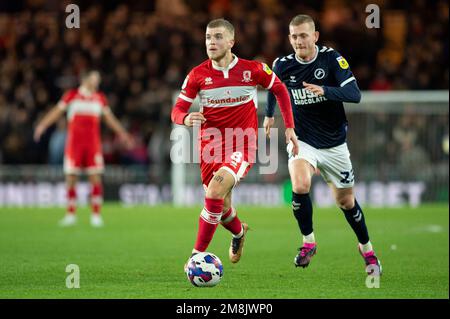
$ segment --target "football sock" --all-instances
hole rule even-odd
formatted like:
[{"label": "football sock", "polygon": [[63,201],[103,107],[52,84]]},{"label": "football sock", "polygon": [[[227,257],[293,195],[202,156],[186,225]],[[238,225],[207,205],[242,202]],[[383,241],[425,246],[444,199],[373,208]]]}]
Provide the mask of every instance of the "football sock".
[{"label": "football sock", "polygon": [[292,207],[294,215],[297,220],[301,233],[305,236],[310,235],[313,231],[313,223],[312,219],[313,211],[312,203],[310,198],[309,193],[303,194],[298,194],[292,191]]},{"label": "football sock", "polygon": [[230,207],[230,209],[222,215],[221,222],[222,225],[233,234],[234,237],[238,238],[242,237],[243,233],[242,223],[241,222],[236,213],[236,211],[234,207]]},{"label": "football sock", "polygon": [[344,213],[346,219],[355,233],[357,237],[359,242],[363,245],[369,243],[369,237],[368,232],[365,221],[364,215],[358,203],[355,198],[355,204],[353,208],[348,210],[341,208]]},{"label": "football sock", "polygon": [[91,205],[92,213],[97,214],[99,215],[103,200],[103,189],[101,184],[93,184],[91,190]]},{"label": "football sock", "polygon": [[77,196],[75,187],[68,187],[67,190],[66,197],[67,195],[67,213],[70,214],[75,214],[76,208],[76,204]]},{"label": "football sock", "polygon": [[369,241],[365,244],[360,244],[361,249],[363,253],[367,253],[368,252],[373,251],[373,249],[372,245],[370,241]]},{"label": "football sock", "polygon": [[315,239],[313,231],[311,234],[304,236],[303,237],[303,242],[306,243],[315,243]]},{"label": "football sock", "polygon": [[200,252],[204,252],[207,248],[212,239],[214,234],[217,227],[220,222],[223,210],[224,199],[217,199],[205,198],[205,205],[200,215],[199,220],[199,227],[197,235],[197,239],[194,246],[194,249]]}]

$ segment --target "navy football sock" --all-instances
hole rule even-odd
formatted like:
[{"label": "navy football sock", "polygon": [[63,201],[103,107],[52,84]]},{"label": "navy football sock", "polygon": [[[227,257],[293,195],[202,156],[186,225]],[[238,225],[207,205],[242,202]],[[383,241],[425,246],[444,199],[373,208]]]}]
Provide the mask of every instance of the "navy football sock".
[{"label": "navy football sock", "polygon": [[294,215],[297,220],[301,232],[305,237],[313,232],[313,223],[312,218],[313,212],[312,203],[310,198],[309,193],[303,194],[298,194],[292,191],[292,207]]},{"label": "navy football sock", "polygon": [[359,243],[366,244],[369,240],[368,230],[367,229],[363,212],[355,198],[355,205],[352,209],[346,210],[342,208],[341,209],[344,213],[346,219],[355,233],[358,239]]}]

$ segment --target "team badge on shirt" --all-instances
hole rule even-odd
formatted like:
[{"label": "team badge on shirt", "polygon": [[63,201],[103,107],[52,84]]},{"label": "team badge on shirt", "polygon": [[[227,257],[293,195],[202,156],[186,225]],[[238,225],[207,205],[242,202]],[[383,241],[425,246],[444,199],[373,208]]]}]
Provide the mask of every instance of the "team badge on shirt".
[{"label": "team badge on shirt", "polygon": [[246,82],[250,82],[252,81],[251,76],[251,71],[247,70],[243,72],[243,80],[241,81]]},{"label": "team badge on shirt", "polygon": [[273,74],[272,73],[272,71],[268,65],[264,63],[262,63],[263,65],[263,70],[269,75]]},{"label": "team badge on shirt", "polygon": [[345,58],[341,56],[335,59],[338,61],[339,65],[342,69],[346,69],[350,66],[349,65]]}]

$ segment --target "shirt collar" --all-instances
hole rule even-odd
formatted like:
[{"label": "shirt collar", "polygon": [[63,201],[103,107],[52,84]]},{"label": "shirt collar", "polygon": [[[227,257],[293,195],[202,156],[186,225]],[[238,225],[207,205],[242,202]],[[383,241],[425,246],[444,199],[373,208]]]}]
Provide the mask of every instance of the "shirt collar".
[{"label": "shirt collar", "polygon": [[317,44],[315,47],[316,51],[314,58],[311,60],[306,62],[299,59],[295,53],[294,56],[295,54],[295,59],[301,64],[309,64],[315,61],[318,55],[319,51]]},{"label": "shirt collar", "polygon": [[237,56],[233,54],[233,58],[234,57],[232,61],[227,67],[223,67],[215,66],[214,63],[211,62],[212,66],[215,70],[223,71],[227,71],[231,69],[236,65],[238,61],[238,57]]}]

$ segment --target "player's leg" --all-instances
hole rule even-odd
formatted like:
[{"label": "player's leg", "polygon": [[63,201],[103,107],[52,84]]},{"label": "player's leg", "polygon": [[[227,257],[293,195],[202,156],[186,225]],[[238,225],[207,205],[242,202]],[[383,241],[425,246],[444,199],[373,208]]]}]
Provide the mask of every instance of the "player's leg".
[{"label": "player's leg", "polygon": [[[363,257],[367,266],[374,265],[380,267],[376,270],[381,274],[381,264],[376,256],[369,238],[369,235],[363,211],[361,208],[354,195],[353,187],[345,188],[337,188],[334,184],[330,184],[334,194],[337,205],[342,211],[348,223],[354,232],[358,240],[358,250]],[[368,273],[372,273],[373,269],[367,268]]]},{"label": "player's leg", "polygon": [[231,173],[224,169],[219,169],[214,175],[207,186],[205,200],[205,204],[199,219],[199,227],[196,241],[192,253],[202,252],[206,251],[207,248],[212,239],[218,225],[220,223],[223,212],[224,200],[225,196],[230,192],[235,183],[235,179]]},{"label": "player's leg", "polygon": [[299,141],[299,153],[296,155],[292,154],[293,145],[290,142],[287,146],[287,150],[289,158],[288,162],[288,166],[292,184],[292,207],[293,213],[296,219],[303,238],[303,244],[294,260],[295,266],[306,267],[309,265],[311,258],[315,255],[317,248],[314,236],[312,219],[313,213],[312,203],[309,195],[311,184],[311,180],[317,166],[317,155],[316,149],[306,143]]},{"label": "player's leg", "polygon": [[316,252],[316,243],[313,231],[313,208],[309,193],[311,185],[311,180],[315,170],[313,166],[309,162],[304,159],[297,159],[289,162],[289,169],[292,185],[292,207],[293,213],[297,221],[300,231],[303,236],[303,243],[298,254],[294,260],[295,265],[303,268],[308,266],[312,257]]},{"label": "player's leg", "polygon": [[100,142],[94,143],[88,144],[85,148],[83,153],[85,162],[84,163],[90,184],[90,188],[91,216],[90,220],[91,226],[96,227],[101,227],[104,225],[103,220],[100,214],[101,209],[103,200],[103,190],[101,176],[104,170],[104,163]]},{"label": "player's leg", "polygon": [[237,214],[236,209],[232,205],[232,190],[224,197],[224,204],[223,213],[221,218],[221,222],[222,226],[232,233],[236,237],[241,237],[243,233],[243,229],[242,224]]},{"label": "player's leg", "polygon": [[354,181],[354,175],[349,151],[346,143],[330,149],[320,151],[321,165],[321,173],[326,182],[329,184],[332,190],[337,204],[343,212],[345,217],[355,234],[359,242],[358,249],[365,260],[366,264],[371,264],[380,265],[379,270],[381,273],[381,266],[374,252],[370,241],[363,211],[355,198],[353,189]]},{"label": "player's leg", "polygon": [[69,141],[68,142],[65,149],[64,160],[64,169],[66,188],[66,202],[67,204],[65,217],[60,221],[60,226],[70,226],[76,224],[76,209],[77,197],[76,186],[80,169],[82,162],[82,155],[79,148],[75,147],[75,145]]},{"label": "player's leg", "polygon": [[232,233],[232,238],[229,251],[229,257],[231,262],[235,263],[239,261],[241,257],[244,243],[245,239],[245,235],[248,230],[248,226],[246,223],[242,223],[237,215],[236,209],[232,205],[232,189],[226,196],[225,195],[223,214],[222,213],[221,223],[224,227]]},{"label": "player's leg", "polygon": [[88,177],[90,184],[90,190],[91,212],[91,225],[94,227],[100,227],[104,225],[103,220],[100,214],[101,209],[103,201],[103,190],[101,176],[100,174],[93,173],[88,175]]},{"label": "player's leg", "polygon": [[60,226],[68,226],[75,225],[77,220],[76,215],[76,209],[77,195],[76,191],[77,175],[75,174],[65,174],[66,188],[66,214],[64,218],[60,222]]}]

